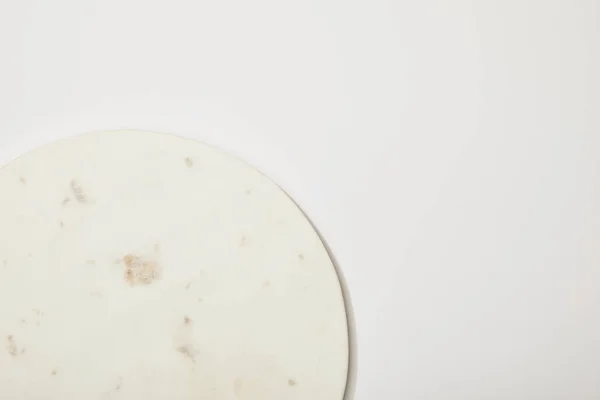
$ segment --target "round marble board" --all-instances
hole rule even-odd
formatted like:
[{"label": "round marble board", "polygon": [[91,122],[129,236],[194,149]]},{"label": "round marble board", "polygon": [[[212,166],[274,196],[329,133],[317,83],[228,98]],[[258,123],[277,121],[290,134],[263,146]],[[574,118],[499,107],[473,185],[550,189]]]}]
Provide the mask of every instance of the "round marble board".
[{"label": "round marble board", "polygon": [[27,154],[0,169],[0,398],[15,400],[41,399],[60,400],[105,399],[148,400],[342,400],[345,388],[348,364],[348,335],[343,297],[334,266],[316,232],[297,206],[275,184],[241,161],[200,143],[172,136],[130,131],[89,134],[62,140]]}]

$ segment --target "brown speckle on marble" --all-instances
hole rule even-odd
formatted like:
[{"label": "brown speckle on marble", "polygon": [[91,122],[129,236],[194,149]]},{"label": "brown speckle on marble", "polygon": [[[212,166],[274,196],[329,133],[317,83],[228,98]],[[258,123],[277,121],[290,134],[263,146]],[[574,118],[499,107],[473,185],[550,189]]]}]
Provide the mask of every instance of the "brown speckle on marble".
[{"label": "brown speckle on marble", "polygon": [[246,189],[245,192],[246,195],[250,195],[252,193],[252,189],[248,188],[250,189]]},{"label": "brown speckle on marble", "polygon": [[58,222],[60,223],[60,227],[63,228],[66,226],[64,225],[63,221]]},{"label": "brown speckle on marble", "polygon": [[123,383],[123,379],[124,378],[120,377],[119,376],[118,381],[116,385],[114,390],[116,391],[120,391],[122,389]]},{"label": "brown speckle on marble", "polygon": [[53,369],[51,372],[52,376],[56,376],[57,374],[57,369]]},{"label": "brown speckle on marble", "polygon": [[263,287],[266,288],[270,287],[271,286],[271,282],[270,281],[266,281],[263,283]]},{"label": "brown speckle on marble", "polygon": [[240,239],[239,244],[240,247],[242,247],[246,245],[247,244],[247,240],[246,236],[242,236]]},{"label": "brown speckle on marble", "polygon": [[203,302],[203,299],[202,298],[198,298],[198,302],[201,303]]},{"label": "brown speckle on marble", "polygon": [[16,357],[19,353],[18,348],[14,339],[12,335],[8,335],[7,338],[7,349],[10,355],[14,357]]},{"label": "brown speckle on marble", "polygon": [[185,287],[186,290],[189,290],[191,287],[192,286],[192,282],[188,282]]},{"label": "brown speckle on marble", "polygon": [[64,206],[68,204],[71,200],[70,197],[65,197],[63,201],[62,200],[62,205]]},{"label": "brown speckle on marble", "polygon": [[292,387],[297,385],[297,382],[293,379],[289,379],[288,382],[288,386]]},{"label": "brown speckle on marble", "polygon": [[185,161],[185,163],[188,168],[192,168],[194,165],[193,160],[191,158],[187,157],[186,157],[184,161]]},{"label": "brown speckle on marble", "polygon": [[81,186],[76,180],[72,180],[70,184],[71,188],[72,191],[76,199],[79,203],[87,203],[88,201],[87,197],[84,192],[83,188]]},{"label": "brown speckle on marble", "polygon": [[24,177],[20,177],[19,179],[22,184],[26,184],[26,181]]},{"label": "brown speckle on marble", "polygon": [[143,259],[140,257],[129,254],[123,258],[126,267],[125,274],[125,280],[132,286],[140,284],[144,284],[145,285],[153,283],[160,275],[160,269],[158,263],[152,260]]},{"label": "brown speckle on marble", "polygon": [[96,261],[92,259],[88,260],[86,260],[86,264],[91,265],[95,265],[96,263]]},{"label": "brown speckle on marble", "polygon": [[193,341],[193,337],[192,332],[194,328],[192,319],[186,315],[183,319],[182,323],[176,331],[174,338],[174,346],[176,351],[191,361],[195,364],[196,358],[199,353]]},{"label": "brown speckle on marble", "polygon": [[299,255],[298,253],[298,257],[300,261],[304,261],[305,259],[305,258],[304,254],[300,253]]},{"label": "brown speckle on marble", "polygon": [[175,349],[185,357],[189,359],[194,363],[195,363],[196,357],[198,353],[194,346],[190,344],[186,344],[186,345],[179,346]]}]

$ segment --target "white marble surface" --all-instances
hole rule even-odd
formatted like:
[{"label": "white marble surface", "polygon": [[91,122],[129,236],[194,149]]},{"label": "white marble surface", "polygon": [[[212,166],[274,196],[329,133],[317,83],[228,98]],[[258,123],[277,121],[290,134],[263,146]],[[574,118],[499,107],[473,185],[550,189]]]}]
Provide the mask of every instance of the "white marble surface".
[{"label": "white marble surface", "polygon": [[275,184],[244,163],[206,145],[166,135],[123,131],[89,134],[57,142],[27,154],[0,170],[0,397],[4,399],[92,399],[331,400],[342,400],[346,381],[348,361],[348,338],[344,303],[334,266],[314,229],[293,202]]},{"label": "white marble surface", "polygon": [[174,133],[218,146],[256,166],[294,198],[323,234],[346,280],[356,327],[352,335],[350,394],[345,400],[600,400],[600,164],[600,3],[596,0],[417,1],[387,0],[252,0],[49,0],[0,1],[0,165],[44,143],[84,132],[131,128]]}]

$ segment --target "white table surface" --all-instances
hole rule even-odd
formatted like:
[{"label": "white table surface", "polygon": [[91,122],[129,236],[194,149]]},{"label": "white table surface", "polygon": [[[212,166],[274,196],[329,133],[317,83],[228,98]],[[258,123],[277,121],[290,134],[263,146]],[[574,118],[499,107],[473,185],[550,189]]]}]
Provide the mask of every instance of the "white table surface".
[{"label": "white table surface", "polygon": [[281,185],[303,207],[328,242],[345,277],[351,298],[355,323],[353,377],[348,399],[596,399],[600,397],[600,123],[600,4],[597,0],[457,1],[268,1],[40,0],[4,1],[0,3],[0,159],[3,163],[43,143],[82,132],[126,128],[168,132],[202,140],[246,159]]}]

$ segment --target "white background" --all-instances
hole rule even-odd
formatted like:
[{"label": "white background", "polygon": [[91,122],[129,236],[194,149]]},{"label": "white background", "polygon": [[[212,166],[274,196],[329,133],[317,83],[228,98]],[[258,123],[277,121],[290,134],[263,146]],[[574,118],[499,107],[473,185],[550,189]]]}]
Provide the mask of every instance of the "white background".
[{"label": "white background", "polygon": [[599,399],[600,387],[600,0],[481,1],[323,0],[224,0],[218,1],[144,0],[0,0],[0,161],[5,162],[34,147],[60,137],[104,129],[133,128],[173,133],[200,139],[238,155],[265,172],[292,195],[313,220],[329,244],[347,281],[354,308],[356,359],[349,399]]}]

